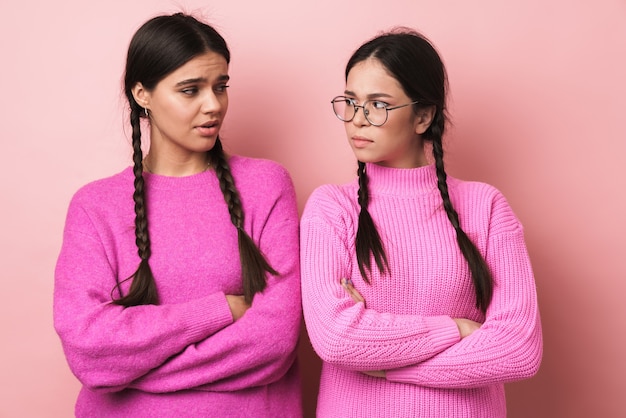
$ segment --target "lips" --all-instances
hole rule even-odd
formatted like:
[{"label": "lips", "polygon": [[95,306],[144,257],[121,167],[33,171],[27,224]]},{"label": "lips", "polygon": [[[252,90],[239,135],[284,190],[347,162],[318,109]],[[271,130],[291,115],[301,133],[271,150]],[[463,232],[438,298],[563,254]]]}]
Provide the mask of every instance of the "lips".
[{"label": "lips", "polygon": [[367,146],[372,143],[373,143],[373,141],[364,137],[357,136],[353,136],[351,139],[352,143],[355,148],[363,148]]},{"label": "lips", "polygon": [[208,121],[199,126],[199,127],[206,128],[210,128],[215,126],[219,124],[220,123],[216,120],[212,121]]},{"label": "lips", "polygon": [[216,136],[219,131],[219,121],[215,120],[213,121],[208,121],[200,125],[196,126],[196,130],[200,133],[201,136]]}]

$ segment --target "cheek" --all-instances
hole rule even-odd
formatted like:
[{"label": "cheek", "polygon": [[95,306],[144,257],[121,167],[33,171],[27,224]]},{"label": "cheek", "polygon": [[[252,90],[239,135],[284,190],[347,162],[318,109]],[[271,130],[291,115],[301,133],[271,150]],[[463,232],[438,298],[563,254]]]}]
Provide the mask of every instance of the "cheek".
[{"label": "cheek", "polygon": [[411,137],[415,135],[414,126],[407,119],[402,121],[397,121],[389,125],[387,131],[388,135],[394,138],[402,138]]},{"label": "cheek", "polygon": [[170,97],[160,99],[158,103],[158,107],[161,113],[162,113],[162,117],[169,119],[174,119],[178,117],[177,115],[181,112],[181,106],[177,101]]},{"label": "cheek", "polygon": [[226,114],[227,111],[229,106],[229,100],[228,95],[224,95],[224,96],[219,98],[219,100],[221,107],[221,112],[223,115]]},{"label": "cheek", "polygon": [[189,120],[193,118],[196,113],[194,107],[184,103],[176,102],[170,102],[167,110],[168,114],[168,118],[174,122],[181,122]]}]

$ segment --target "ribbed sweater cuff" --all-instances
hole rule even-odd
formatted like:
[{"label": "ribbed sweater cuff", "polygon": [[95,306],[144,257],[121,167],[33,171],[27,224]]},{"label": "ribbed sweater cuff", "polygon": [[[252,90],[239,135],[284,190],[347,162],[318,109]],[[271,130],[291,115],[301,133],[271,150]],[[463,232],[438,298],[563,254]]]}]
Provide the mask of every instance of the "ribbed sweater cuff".
[{"label": "ribbed sweater cuff", "polygon": [[458,327],[452,318],[448,316],[435,316],[431,317],[426,317],[424,320],[427,328],[431,330],[431,339],[433,346],[445,349],[456,343],[460,340],[460,336]]},{"label": "ribbed sweater cuff", "polygon": [[192,337],[196,336],[198,341],[211,335],[233,322],[233,317],[226,298],[224,292],[217,292],[205,297],[194,301],[189,304],[190,309],[182,315],[185,322]]},{"label": "ribbed sweater cuff", "polygon": [[416,383],[415,379],[416,371],[416,366],[409,366],[397,369],[387,370],[385,374],[387,381],[398,383]]},{"label": "ribbed sweater cuff", "polygon": [[[433,347],[439,347],[439,352],[443,351],[456,343],[460,340],[460,336],[458,328],[453,319],[447,316],[438,316],[434,317],[427,317],[424,320],[431,330],[432,335],[431,339]],[[394,382],[412,382],[415,378],[415,368],[419,365],[414,365],[396,369],[391,369],[386,371],[386,380]]]}]

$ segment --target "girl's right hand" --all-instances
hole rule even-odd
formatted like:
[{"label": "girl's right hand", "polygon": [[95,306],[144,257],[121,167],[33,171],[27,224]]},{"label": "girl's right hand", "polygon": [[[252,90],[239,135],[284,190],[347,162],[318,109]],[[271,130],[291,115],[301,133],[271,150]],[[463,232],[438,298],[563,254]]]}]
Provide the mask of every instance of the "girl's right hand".
[{"label": "girl's right hand", "polygon": [[236,321],[241,318],[250,307],[251,306],[246,303],[243,295],[226,295],[226,298],[233,317],[233,320]]},{"label": "girl's right hand", "polygon": [[364,306],[365,306],[365,300],[358,291],[354,288],[353,283],[350,279],[342,278],[340,282],[342,286],[351,297],[356,303],[363,302]]},{"label": "girl's right hand", "polygon": [[468,319],[462,318],[453,318],[458,327],[461,338],[462,339],[470,335],[475,331],[480,328],[482,324]]}]

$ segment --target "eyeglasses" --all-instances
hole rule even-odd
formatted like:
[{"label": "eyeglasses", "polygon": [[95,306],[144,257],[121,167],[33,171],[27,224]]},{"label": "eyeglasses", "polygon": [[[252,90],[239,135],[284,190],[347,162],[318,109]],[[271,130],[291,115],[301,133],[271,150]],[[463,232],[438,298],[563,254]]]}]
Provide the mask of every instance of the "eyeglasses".
[{"label": "eyeglasses", "polygon": [[335,115],[343,122],[349,122],[353,120],[359,108],[362,108],[366,120],[372,125],[378,127],[382,126],[387,120],[389,111],[412,105],[417,103],[420,101],[414,101],[410,103],[397,106],[391,107],[386,103],[378,100],[369,100],[364,102],[363,105],[357,105],[356,100],[343,96],[337,96],[331,101]]}]

